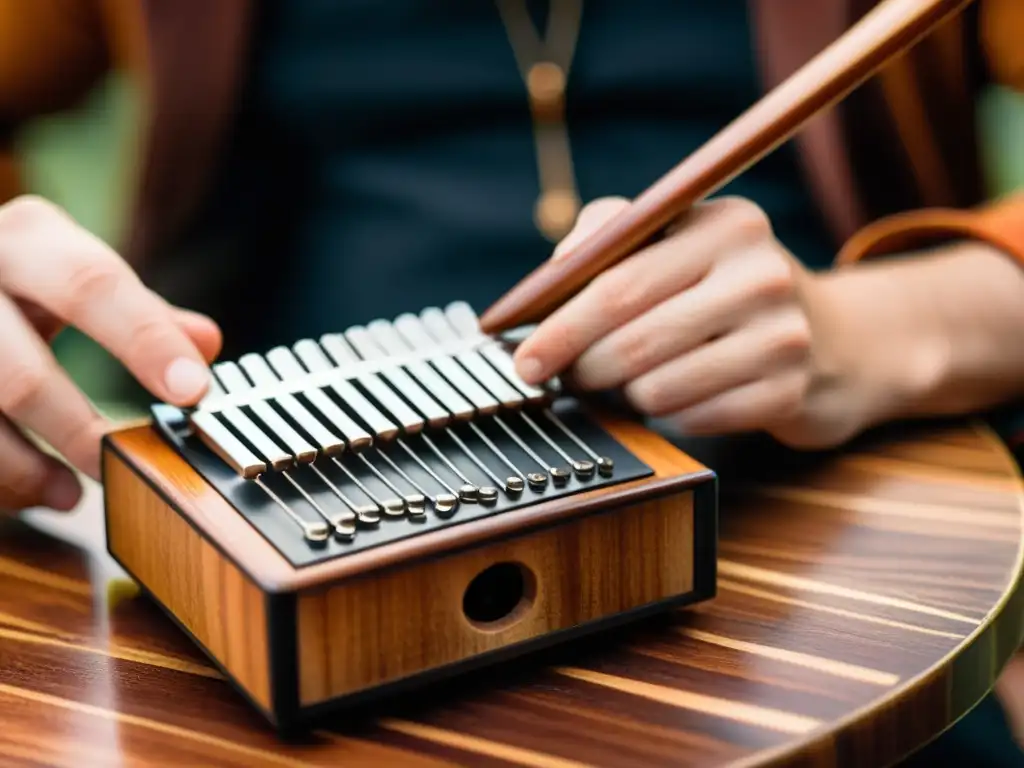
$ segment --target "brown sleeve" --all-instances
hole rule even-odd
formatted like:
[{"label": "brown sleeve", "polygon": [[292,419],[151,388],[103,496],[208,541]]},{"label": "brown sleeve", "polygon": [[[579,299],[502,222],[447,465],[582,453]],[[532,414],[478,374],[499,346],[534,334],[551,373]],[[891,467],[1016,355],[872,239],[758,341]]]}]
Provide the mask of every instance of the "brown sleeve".
[{"label": "brown sleeve", "polygon": [[941,241],[960,239],[973,239],[987,242],[999,248],[1024,267],[1024,192],[1020,192],[971,210],[941,209],[925,209],[903,213],[882,219],[857,232],[844,246],[837,257],[837,265],[848,264],[868,257],[903,252]]},{"label": "brown sleeve", "polygon": [[[99,0],[0,0],[0,123],[9,127],[29,117],[69,107],[79,100],[110,66],[110,58]],[[117,0],[128,3],[133,0]]]}]

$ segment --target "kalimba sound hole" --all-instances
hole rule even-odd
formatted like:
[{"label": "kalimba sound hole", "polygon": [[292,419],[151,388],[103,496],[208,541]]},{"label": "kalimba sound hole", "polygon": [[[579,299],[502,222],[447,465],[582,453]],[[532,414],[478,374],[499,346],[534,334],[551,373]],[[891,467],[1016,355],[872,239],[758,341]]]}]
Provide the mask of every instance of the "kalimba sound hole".
[{"label": "kalimba sound hole", "polygon": [[533,602],[536,590],[534,574],[525,566],[519,563],[503,562],[492,565],[481,572],[468,584],[463,596],[463,612],[470,623],[477,629],[492,631],[504,629],[521,619]]}]

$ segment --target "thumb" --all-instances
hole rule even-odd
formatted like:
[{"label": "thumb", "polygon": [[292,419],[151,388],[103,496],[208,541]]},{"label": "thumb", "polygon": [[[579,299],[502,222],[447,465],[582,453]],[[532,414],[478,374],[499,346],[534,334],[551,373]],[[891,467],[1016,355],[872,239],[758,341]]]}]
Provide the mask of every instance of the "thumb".
[{"label": "thumb", "polygon": [[581,209],[573,228],[569,233],[555,248],[551,257],[551,261],[559,261],[565,258],[591,234],[617,215],[630,205],[630,201],[622,197],[603,197],[593,201]]}]

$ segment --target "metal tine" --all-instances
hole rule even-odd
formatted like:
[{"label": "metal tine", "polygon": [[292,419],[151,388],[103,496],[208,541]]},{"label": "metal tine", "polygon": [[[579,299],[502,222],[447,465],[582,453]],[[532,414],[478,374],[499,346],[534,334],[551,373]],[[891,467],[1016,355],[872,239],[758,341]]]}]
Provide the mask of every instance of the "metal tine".
[{"label": "metal tine", "polygon": [[597,466],[598,471],[603,475],[610,475],[613,471],[614,465],[613,461],[610,457],[598,455],[595,451],[565,425],[560,418],[555,415],[549,408],[545,408],[543,412],[546,417],[560,429],[583,450],[593,459]]},{"label": "metal tine", "polygon": [[[357,380],[398,423],[407,434],[419,432],[424,426],[424,421],[375,374],[360,374]],[[321,345],[343,374],[345,367],[353,366],[361,362],[342,334],[326,334],[320,338]]]},{"label": "metal tine", "polygon": [[397,444],[405,450],[414,461],[437,482],[449,491],[449,495],[440,494],[435,499],[435,509],[440,514],[445,514],[454,511],[458,503],[459,497],[458,492],[446,482],[410,448],[403,442],[399,440]]},{"label": "metal tine", "polygon": [[331,528],[327,522],[319,521],[307,521],[297,514],[294,510],[263,482],[261,478],[257,478],[253,481],[303,530],[304,537],[312,544],[321,544],[327,541],[330,536]]},{"label": "metal tine", "polygon": [[[292,394],[285,393],[276,396],[275,400],[294,422],[312,438],[324,455],[331,455],[341,452],[345,449],[345,442],[329,431],[321,421],[310,413],[302,403]],[[263,357],[257,354],[252,353],[242,356],[239,360],[239,364],[242,369],[257,386],[271,386],[279,383],[280,379]]]},{"label": "metal tine", "polygon": [[[445,379],[471,402],[480,414],[489,415],[496,413],[500,407],[498,400],[475,380],[454,358],[447,354],[443,345],[428,333],[421,319],[409,312],[398,317],[395,321],[395,328],[410,347],[422,350],[437,350],[437,354],[429,359],[432,364]],[[525,486],[525,476],[479,429],[471,419],[467,424],[485,443],[488,447],[514,474],[506,478],[503,483],[497,483],[508,493],[520,493]],[[481,464],[467,447],[463,448],[475,463]]]},{"label": "metal tine", "polygon": [[594,470],[594,462],[587,460],[578,460],[574,459],[557,444],[525,411],[521,411],[519,415],[539,436],[571,466],[573,471],[577,474],[583,477],[590,476]]},{"label": "metal tine", "polygon": [[[477,414],[474,406],[442,377],[431,365],[422,360],[413,360],[405,363],[405,367],[414,379],[428,392],[444,406],[454,419],[464,421],[472,418]],[[367,330],[377,345],[390,356],[402,356],[415,351],[398,332],[392,323],[384,320],[375,320],[367,325]]]},{"label": "metal tine", "polygon": [[486,390],[478,384],[450,354],[429,334],[420,318],[412,313],[404,313],[394,320],[394,328],[410,348],[422,352],[437,351],[427,360],[450,385],[462,394],[480,414],[491,414],[499,409],[500,403]]},{"label": "metal tine", "polygon": [[[449,430],[448,433],[451,438],[470,459],[487,475],[492,479],[496,486],[508,493],[507,480],[503,482],[488,466],[479,459],[476,455],[461,439],[457,434]],[[496,500],[497,494],[495,489],[489,486],[482,486],[478,489],[481,502],[485,503],[490,503]]]},{"label": "metal tine", "polygon": [[478,347],[480,354],[495,368],[496,372],[526,397],[532,403],[542,403],[549,399],[551,394],[542,389],[526,383],[516,372],[513,357],[500,341],[482,333],[477,316],[468,303],[460,301],[450,303],[444,310],[445,317],[458,336],[468,340],[479,339],[481,343]]},{"label": "metal tine", "polygon": [[[471,405],[429,366],[423,365],[424,371],[419,372],[422,377],[421,383],[427,396],[432,396],[443,404],[448,400],[454,403],[453,407],[461,407],[467,410],[470,416],[475,415]],[[459,493],[461,500],[469,502],[479,500],[485,503],[489,503],[497,498],[497,489],[491,486],[477,487],[433,442],[423,435],[427,445],[464,484]],[[393,326],[385,321],[376,321],[368,327],[383,352],[396,356],[403,356],[412,350],[411,342],[403,338]],[[450,427],[445,426],[444,431],[454,440],[461,450],[499,486],[506,490],[507,482],[503,482],[497,478],[463,441],[461,441]],[[431,339],[427,348],[437,346],[437,342]]]},{"label": "metal tine", "polygon": [[[439,426],[447,428],[451,415],[445,410],[404,371],[397,369],[403,374],[392,379],[392,383],[408,396],[413,405],[427,416],[431,412],[444,412],[447,418]],[[457,494],[463,502],[472,503],[478,500],[480,490],[436,445],[425,433],[420,433],[421,439],[463,483]],[[365,360],[379,360],[388,357],[388,352],[376,343],[364,329],[356,328],[354,334],[351,328],[346,335]]]},{"label": "metal tine", "polygon": [[562,484],[568,480],[570,475],[569,471],[562,468],[552,467],[548,464],[513,430],[498,416],[493,416],[495,423],[507,433],[511,438],[544,472],[527,473],[527,480],[533,488],[542,488],[547,482],[549,472],[553,479],[557,484]]},{"label": "metal tine", "polygon": [[380,455],[391,467],[394,471],[433,503],[436,511],[440,514],[446,514],[452,511],[458,503],[458,498],[451,494],[442,494],[432,495],[411,477],[395,462],[383,451],[379,451]]},{"label": "metal tine", "polygon": [[477,436],[514,474],[505,479],[505,492],[518,493],[524,489],[526,481],[526,477],[518,468],[479,428],[476,424],[470,422],[469,426]]},{"label": "metal tine", "polygon": [[[477,350],[470,350],[455,354],[455,359],[488,391],[506,408],[515,408],[521,406],[525,397],[500,376],[483,358]],[[458,342],[460,338],[441,309],[434,307],[427,307],[420,312],[421,319],[428,333],[438,342],[442,344]]]},{"label": "metal tine", "polygon": [[[378,374],[392,385],[399,394],[407,399],[413,408],[423,416],[431,427],[439,427],[448,424],[454,416],[425,392],[419,386],[399,364],[383,365]],[[366,361],[386,361],[390,356],[387,351],[378,344],[366,328],[359,326],[354,326],[347,329],[344,334],[345,338],[360,357]]]},{"label": "metal tine", "polygon": [[[533,403],[549,402],[551,396],[548,392],[526,383],[516,372],[513,357],[500,342],[484,335],[480,330],[478,318],[467,302],[454,302],[445,307],[445,314],[449,322],[459,336],[468,340],[476,338],[487,339],[479,348],[482,356],[496,369],[496,373],[525,395]],[[574,459],[546,434],[525,411],[519,410],[519,415],[549,446],[559,454],[579,476],[588,476],[593,473],[594,465],[591,461]],[[571,474],[563,468],[551,466],[547,468],[554,481],[559,484],[566,482]],[[505,424],[500,424],[508,432],[510,430]]]},{"label": "metal tine", "polygon": [[[399,434],[400,428],[386,416],[346,379],[338,377],[329,385],[335,394],[366,423],[372,433],[378,438],[384,440],[391,440]],[[303,339],[293,345],[294,352],[306,369],[311,372],[326,371],[336,367],[318,343],[310,339]]]},{"label": "metal tine", "polygon": [[212,369],[209,369],[209,382],[207,391],[205,395],[195,407],[195,410],[200,411],[206,410],[214,407],[219,400],[226,395],[226,394],[214,374]]},{"label": "metal tine", "polygon": [[[601,474],[610,474],[613,468],[613,461],[607,457],[600,457],[562,423],[561,427],[594,461],[574,459],[567,453],[524,411],[519,411],[521,418],[553,449],[566,461],[577,475],[584,477],[592,476],[596,463]],[[516,372],[512,355],[495,339],[478,347],[481,353],[495,368],[496,372],[533,402],[550,401],[550,395],[542,390],[526,383]],[[463,339],[488,338],[480,330],[477,316],[467,302],[453,302],[446,307],[445,314],[453,328]],[[548,471],[557,483],[568,481],[568,473],[560,468],[551,467]],[[507,425],[500,425],[508,431]]]},{"label": "metal tine", "polygon": [[474,503],[480,499],[480,490],[475,483],[462,472],[440,449],[430,438],[427,434],[423,433],[420,437],[422,441],[445,465],[451,472],[461,480],[463,484],[458,490],[458,494],[461,501],[468,503]]},{"label": "metal tine", "polygon": [[[323,521],[307,521],[299,515],[263,482],[262,476],[269,468],[266,462],[259,459],[220,421],[216,413],[197,409],[190,417],[200,439],[240,474],[244,478],[251,481],[265,493],[301,530],[305,540],[314,546],[321,546],[329,539],[332,529],[338,534],[338,528]],[[211,382],[207,398],[214,399],[226,393],[211,371]],[[244,418],[248,419],[239,409],[233,409]],[[204,404],[209,405],[209,400],[204,400]]]},{"label": "metal tine", "polygon": [[381,518],[377,506],[370,504],[358,505],[342,491],[314,464],[311,468],[331,491],[342,501],[354,516],[356,521],[368,526],[375,526],[379,524]]},{"label": "metal tine", "polygon": [[[318,515],[331,527],[338,538],[349,541],[354,537],[356,516],[348,510],[332,518],[285,468],[279,472],[284,478],[305,500]],[[227,393],[235,394],[252,389],[253,385],[238,366],[229,361],[215,365],[213,370]],[[315,458],[316,453],[266,402],[258,401],[250,406],[259,418],[274,431],[281,429],[277,434],[279,438],[286,441],[289,432],[296,439],[307,446]],[[259,483],[280,506],[284,505],[295,520],[303,520],[299,516],[268,488],[260,478]],[[301,523],[308,539],[309,530],[306,520]],[[319,539],[309,539],[314,542]]]},{"label": "metal tine", "polygon": [[[416,517],[422,514],[422,508],[424,504],[424,499],[422,493],[405,493],[397,488],[394,484],[379,472],[365,456],[359,454],[360,458],[373,473],[403,500],[411,516]],[[332,365],[325,355],[313,353],[312,349],[306,347],[306,366],[312,373],[328,369]],[[390,504],[393,508],[392,500],[385,500],[385,505]],[[399,433],[397,427],[394,431],[394,440]],[[377,450],[378,455],[382,454],[378,445]],[[374,407],[367,402],[368,407]],[[346,386],[351,387],[346,381]],[[360,409],[356,408],[357,414]]]},{"label": "metal tine", "polygon": [[196,411],[189,417],[196,434],[203,443],[241,476],[246,479],[254,479],[268,470],[267,463],[259,458],[223,424],[215,413],[203,411]]},{"label": "metal tine", "polygon": [[290,474],[284,471],[283,476],[303,497],[310,506],[326,521],[332,526],[336,536],[344,540],[352,540],[356,534],[356,515],[348,509],[343,513],[331,517]]},{"label": "metal tine", "polygon": [[[523,403],[523,395],[513,389],[488,363],[475,353],[464,353],[455,357],[464,366],[469,374],[477,379],[478,383],[498,399],[506,408],[515,409]],[[531,487],[538,489],[546,486],[549,471],[559,484],[563,483],[569,478],[566,470],[549,466],[505,423],[499,414],[495,413],[491,418],[545,471],[526,473],[525,479]],[[457,341],[459,337],[454,328],[449,324],[445,314],[436,308],[426,308],[421,313],[425,326],[438,343],[449,343]],[[518,475],[523,476],[517,467]]]},{"label": "metal tine", "polygon": [[423,493],[411,494],[405,493],[401,490],[379,470],[363,455],[359,453],[359,457],[371,472],[384,484],[403,499],[411,517],[421,517],[424,515],[425,497]]},{"label": "metal tine", "polygon": [[[260,400],[250,404],[251,410],[270,431],[275,436],[282,441],[299,463],[310,463],[316,459],[317,451],[309,442],[289,425],[268,402]],[[232,362],[222,362],[214,366],[215,374],[232,394],[254,389],[254,385],[249,380],[238,365]]]},{"label": "metal tine", "polygon": [[[231,424],[256,451],[264,457],[272,469],[279,471],[284,470],[294,465],[296,457],[283,449],[245,414],[240,408],[233,406],[223,409],[220,413],[225,420]],[[226,394],[234,394],[231,383],[221,378],[220,383]],[[214,370],[214,374],[220,378],[218,370]],[[248,387],[248,381],[244,385]]]},{"label": "metal tine", "polygon": [[406,508],[406,502],[400,498],[395,498],[382,500],[375,494],[347,467],[335,457],[331,459],[361,491],[384,511],[385,516],[391,518],[399,518],[405,515]]},{"label": "metal tine", "polygon": [[[325,447],[323,455],[332,456],[344,449],[345,443],[336,437],[292,395],[287,394],[276,397],[277,402],[296,423]],[[282,380],[261,356],[254,354],[249,354],[242,357],[239,362],[241,366],[257,386],[271,386]],[[316,467],[312,465],[318,475],[355,515],[358,521],[366,525],[375,525],[379,522],[381,508],[375,505],[355,505],[337,490]]]},{"label": "metal tine", "polygon": [[[372,444],[373,440],[370,434],[347,415],[320,388],[311,388],[301,393],[345,439],[353,450],[359,450]],[[302,377],[307,373],[291,350],[285,347],[277,347],[266,354],[267,360],[282,380]]]}]

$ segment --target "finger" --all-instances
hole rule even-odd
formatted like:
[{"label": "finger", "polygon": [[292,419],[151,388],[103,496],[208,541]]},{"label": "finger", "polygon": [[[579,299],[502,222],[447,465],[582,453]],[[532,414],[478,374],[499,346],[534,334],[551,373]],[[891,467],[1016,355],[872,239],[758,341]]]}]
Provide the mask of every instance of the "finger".
[{"label": "finger", "polygon": [[580,356],[573,368],[575,381],[581,388],[593,390],[616,388],[642,376],[674,358],[682,356],[714,338],[737,328],[748,320],[750,313],[756,309],[750,306],[748,284],[755,278],[752,271],[715,270],[691,288],[671,296],[659,304],[598,340]]},{"label": "finger", "polygon": [[697,405],[674,414],[669,421],[686,434],[696,436],[725,435],[765,429],[771,424],[791,417],[799,411],[807,386],[807,374],[801,367],[793,367],[771,377],[751,382],[722,393]]},{"label": "finger", "polygon": [[219,326],[210,318],[202,314],[179,308],[174,308],[175,321],[196,345],[206,362],[211,364],[219,355],[223,345],[223,337]]},{"label": "finger", "polygon": [[666,239],[654,243],[607,270],[539,325],[517,349],[515,358],[519,375],[530,383],[536,384],[566,369],[592,345],[616,328],[624,325],[671,296],[697,284],[707,272],[711,262],[708,250],[693,249],[689,251],[676,239]]},{"label": "finger", "polygon": [[207,366],[200,350],[179,325],[168,305],[144,286],[139,278],[115,252],[48,203],[29,199],[0,208],[0,288],[17,298],[32,301],[68,324],[74,325],[120,360],[147,389],[161,399],[183,406],[193,404],[204,395],[210,382]]},{"label": "finger", "polygon": [[618,197],[605,197],[596,200],[583,207],[578,215],[572,230],[556,246],[551,257],[551,261],[557,261],[565,258],[591,234],[612,218],[620,213],[629,206],[629,202],[626,198]]},{"label": "finger", "polygon": [[786,307],[700,347],[687,355],[671,360],[626,385],[625,394],[634,407],[651,416],[662,416],[695,406],[724,392],[766,377],[782,367],[802,362],[809,353],[810,341],[806,320],[797,307]]},{"label": "finger", "polygon": [[741,252],[715,264],[707,275],[691,288],[676,293],[632,320],[612,330],[586,350],[575,363],[576,381],[585,389],[605,389],[619,387],[676,357],[682,356],[711,339],[742,326],[753,315],[790,300],[793,296],[792,273],[784,258],[773,251],[761,247]]},{"label": "finger", "polygon": [[54,458],[45,454],[29,442],[12,423],[0,415],[0,510],[16,511],[35,506],[43,506],[60,511],[70,511],[81,498],[82,488],[74,474],[66,467]]},{"label": "finger", "polygon": [[599,275],[582,291],[545,320],[518,349],[515,357],[519,376],[535,384],[556,374],[576,360],[587,348],[614,328],[622,325],[680,288],[672,283],[676,268],[704,273],[715,263],[729,257],[734,252],[755,249],[774,241],[770,222],[762,210],[752,202],[738,198],[726,197],[695,206],[666,232],[666,237]]},{"label": "finger", "polygon": [[0,293],[0,326],[4,331],[0,336],[0,411],[23,429],[31,430],[68,460],[71,464],[95,479],[99,480],[99,455],[100,441],[108,426],[59,365],[50,349],[39,337],[23,315],[8,297]]}]

